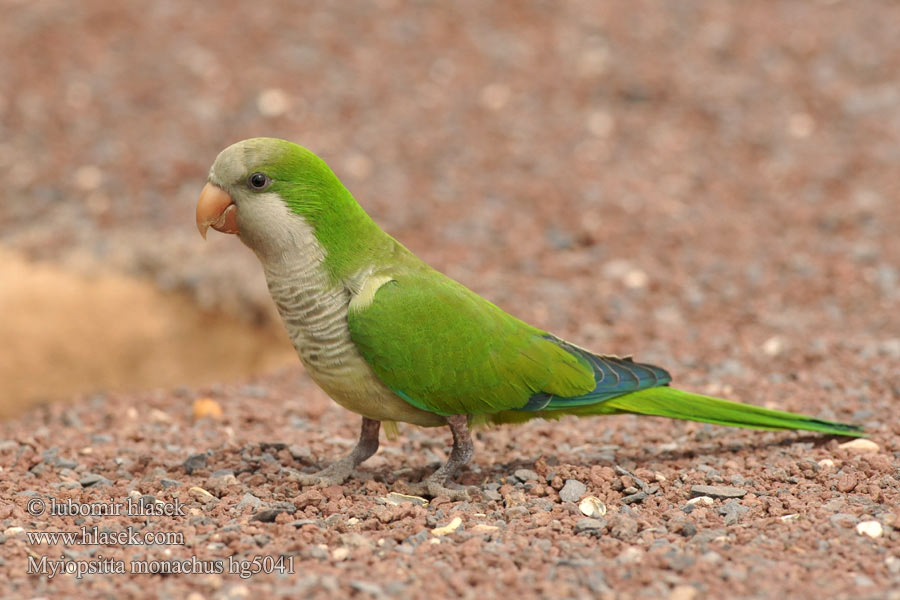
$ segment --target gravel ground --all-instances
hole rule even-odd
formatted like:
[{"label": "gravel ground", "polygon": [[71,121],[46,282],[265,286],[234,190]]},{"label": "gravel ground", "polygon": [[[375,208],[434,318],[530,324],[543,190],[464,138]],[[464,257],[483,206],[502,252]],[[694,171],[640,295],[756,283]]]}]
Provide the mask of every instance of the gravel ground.
[{"label": "gravel ground", "polygon": [[[900,587],[900,429],[896,407],[900,389],[900,211],[895,210],[900,182],[900,5],[891,2],[627,3],[322,3],[155,2],[148,5],[50,1],[3,4],[0,48],[15,60],[0,61],[0,166],[6,177],[0,212],[0,242],[13,251],[72,270],[98,264],[151,279],[164,290],[185,292],[200,306],[258,323],[271,314],[258,268],[246,248],[223,235],[201,244],[192,223],[193,204],[216,152],[230,142],[253,135],[275,135],[301,142],[325,158],[375,218],[421,257],[526,320],[597,351],[628,354],[670,368],[679,387],[866,425],[873,445],[843,447],[840,440],[625,417],[534,424],[483,432],[462,482],[483,488],[484,496],[465,504],[436,499],[424,507],[396,495],[445,458],[450,435],[406,427],[344,487],[299,489],[290,474],[324,465],[352,445],[358,420],[332,404],[297,367],[237,385],[82,395],[1,424],[0,595],[7,597],[100,597],[243,598],[248,596],[469,597],[778,597],[897,598]],[[29,576],[28,561],[63,554],[73,560],[190,561],[194,572],[216,559],[286,556],[295,574],[95,575]],[[124,502],[133,495],[180,503],[184,517],[78,517],[28,514],[31,500]],[[76,531],[81,527],[184,533],[184,545],[29,544],[28,531]],[[579,507],[584,497],[594,497],[607,511],[588,518]],[[28,336],[7,341],[10,355],[29,344]]]}]

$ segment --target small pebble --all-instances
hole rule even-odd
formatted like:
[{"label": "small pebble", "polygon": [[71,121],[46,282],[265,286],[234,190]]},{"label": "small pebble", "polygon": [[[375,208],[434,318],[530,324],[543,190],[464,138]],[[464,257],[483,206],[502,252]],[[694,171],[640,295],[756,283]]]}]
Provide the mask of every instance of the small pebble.
[{"label": "small pebble", "polygon": [[842,473],[838,478],[836,484],[836,489],[843,493],[851,492],[858,484],[858,479],[854,473]]},{"label": "small pebble", "polygon": [[169,423],[172,419],[169,414],[161,410],[155,408],[150,410],[148,416],[150,421],[156,423]]},{"label": "small pebble", "polygon": [[539,477],[537,473],[532,470],[528,469],[517,469],[514,474],[516,478],[523,482],[532,481],[538,481]]},{"label": "small pebble", "polygon": [[295,460],[300,460],[311,461],[313,458],[312,454],[308,447],[304,446],[296,445],[292,445],[288,447],[288,451]]},{"label": "small pebble", "polygon": [[207,453],[200,453],[189,456],[184,462],[183,466],[187,474],[192,474],[198,470],[206,467],[207,461]]},{"label": "small pebble", "polygon": [[192,409],[194,421],[204,418],[208,418],[216,420],[222,419],[224,415],[220,404],[216,401],[210,398],[202,397],[194,400]]},{"label": "small pebble", "polygon": [[719,509],[719,513],[725,517],[724,521],[726,525],[731,525],[739,522],[744,516],[750,512],[750,508],[742,505],[736,500],[729,500]]},{"label": "small pebble", "polygon": [[340,547],[335,549],[332,553],[333,560],[338,561],[343,561],[349,556],[350,552],[349,548],[344,547]]},{"label": "small pebble", "polygon": [[706,496],[713,498],[741,498],[747,494],[747,490],[742,488],[727,486],[695,485],[691,487],[691,493],[693,497]]},{"label": "small pebble", "polygon": [[887,568],[890,573],[895,575],[900,573],[900,559],[896,556],[891,555],[886,558],[884,562]]},{"label": "small pebble", "polygon": [[576,533],[581,533],[587,531],[597,531],[606,529],[607,525],[604,519],[588,518],[580,518],[575,524],[574,528]]},{"label": "small pebble", "polygon": [[779,355],[784,350],[785,344],[784,340],[778,336],[774,336],[765,341],[762,347],[763,354],[773,357]]},{"label": "small pebble", "polygon": [[640,548],[631,546],[624,549],[616,558],[617,562],[624,564],[629,564],[639,562],[643,559],[644,551]]},{"label": "small pebble", "polygon": [[287,523],[287,525],[293,526],[298,529],[305,525],[313,525],[319,528],[321,525],[319,521],[312,519],[301,519]]},{"label": "small pebble", "polygon": [[711,506],[714,504],[714,500],[709,496],[702,495],[691,499],[687,501],[686,505],[698,505]]},{"label": "small pebble", "polygon": [[848,528],[853,526],[857,521],[857,517],[851,514],[847,513],[838,513],[829,517],[830,522],[835,525],[842,527]]},{"label": "small pebble", "polygon": [[86,473],[78,480],[82,487],[98,487],[111,484],[111,481],[101,475],[93,473]]},{"label": "small pebble", "polygon": [[504,513],[505,517],[509,520],[520,518],[527,516],[529,512],[527,507],[521,505],[518,505],[507,508]]},{"label": "small pebble", "polygon": [[872,538],[880,538],[883,534],[883,528],[880,522],[876,521],[864,521],[856,524],[856,530],[859,535],[866,535]]},{"label": "small pebble", "polygon": [[237,504],[235,508],[238,510],[242,510],[246,508],[249,508],[253,510],[257,510],[261,506],[262,502],[261,499],[249,493],[245,493],[241,500]]},{"label": "small pebble", "polygon": [[603,516],[607,513],[607,509],[604,503],[594,496],[587,496],[579,504],[579,509],[581,513],[588,517],[596,518]]},{"label": "small pebble", "polygon": [[442,536],[451,533],[460,527],[462,521],[460,517],[454,517],[449,524],[431,530],[432,535],[437,536]]},{"label": "small pebble", "polygon": [[636,535],[639,529],[638,523],[635,519],[622,515],[617,515],[610,520],[609,524],[611,535],[618,539],[628,541]]},{"label": "small pebble", "polygon": [[256,100],[257,109],[262,116],[267,117],[277,117],[289,111],[291,107],[291,101],[286,92],[278,88],[269,88],[261,91]]},{"label": "small pebble", "polygon": [[648,497],[647,493],[642,491],[638,491],[622,498],[622,502],[625,504],[629,504],[641,502]]},{"label": "small pebble", "polygon": [[679,585],[673,588],[669,596],[669,600],[694,600],[698,593],[696,588],[690,585]]},{"label": "small pebble", "polygon": [[560,490],[559,495],[562,502],[576,502],[581,499],[587,490],[586,486],[582,482],[571,479],[567,479],[563,488]]},{"label": "small pebble", "polygon": [[862,438],[858,438],[838,445],[840,448],[848,451],[854,454],[866,454],[879,452],[880,446],[876,443],[868,439]]},{"label": "small pebble", "polygon": [[355,580],[349,583],[350,587],[355,590],[376,598],[381,597],[384,595],[382,588],[378,585],[370,582]]},{"label": "small pebble", "polygon": [[422,497],[412,495],[408,495],[394,492],[390,492],[383,500],[388,504],[395,505],[399,505],[404,503],[408,503],[420,506],[428,506],[429,502],[428,500]]},{"label": "small pebble", "polygon": [[196,498],[201,501],[206,502],[212,500],[216,500],[215,496],[206,490],[197,486],[192,486],[188,491]]},{"label": "small pebble", "polygon": [[665,558],[666,558],[667,567],[673,571],[680,572],[690,568],[696,561],[694,556],[685,552],[680,552],[676,551],[667,554]]}]

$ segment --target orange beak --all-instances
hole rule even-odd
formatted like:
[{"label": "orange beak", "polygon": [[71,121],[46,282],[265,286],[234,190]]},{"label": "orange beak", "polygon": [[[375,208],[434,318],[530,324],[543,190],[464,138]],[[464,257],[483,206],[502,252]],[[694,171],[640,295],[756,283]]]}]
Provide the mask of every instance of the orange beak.
[{"label": "orange beak", "polygon": [[207,183],[204,187],[198,200],[196,211],[196,224],[201,235],[205,240],[208,227],[212,228],[223,233],[236,234],[240,232],[237,223],[237,208],[231,196],[221,188],[211,183]]}]

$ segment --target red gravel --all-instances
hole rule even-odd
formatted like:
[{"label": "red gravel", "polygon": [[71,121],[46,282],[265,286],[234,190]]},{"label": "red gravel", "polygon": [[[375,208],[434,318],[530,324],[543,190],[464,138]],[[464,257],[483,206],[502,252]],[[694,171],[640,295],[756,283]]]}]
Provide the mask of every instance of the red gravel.
[{"label": "red gravel", "polygon": [[[0,424],[0,597],[121,597],[224,598],[350,595],[388,597],[783,597],[900,598],[900,428],[896,409],[900,388],[900,211],[896,211],[900,156],[900,4],[863,2],[669,3],[399,3],[190,3],[160,2],[131,6],[90,1],[6,4],[2,21],[0,76],[0,166],[6,175],[0,229],[4,246],[70,267],[92,261],[144,276],[250,321],[269,308],[251,253],[233,239],[219,235],[203,246],[192,227],[192,206],[212,159],[225,144],[250,135],[277,135],[305,144],[326,158],[373,216],[417,254],[518,316],[599,352],[628,353],[671,369],[680,387],[867,425],[876,449],[856,454],[835,440],[628,417],[532,424],[482,433],[462,482],[483,487],[486,497],[466,504],[437,500],[426,507],[384,502],[445,458],[449,435],[406,427],[344,487],[299,490],[286,469],[310,470],[335,458],[353,443],[358,419],[333,405],[297,368],[236,386],[80,396]],[[28,560],[63,553],[76,561],[292,557],[293,575],[100,575],[47,577],[27,574]],[[50,517],[26,512],[31,499],[124,502],[131,492],[184,503],[184,517]],[[184,532],[185,546],[29,545],[27,531],[75,531],[81,526]],[[583,523],[576,503],[559,501],[567,479],[579,481],[609,508],[601,523]],[[744,497],[687,505],[694,485],[724,485],[746,489]],[[219,402],[223,418],[192,421],[192,402],[209,395]],[[439,539],[430,532],[459,516],[461,527]],[[184,460],[202,452],[207,462],[188,475]],[[882,528],[876,539],[856,531],[869,520]],[[250,519],[264,510],[281,508],[273,523]]]}]

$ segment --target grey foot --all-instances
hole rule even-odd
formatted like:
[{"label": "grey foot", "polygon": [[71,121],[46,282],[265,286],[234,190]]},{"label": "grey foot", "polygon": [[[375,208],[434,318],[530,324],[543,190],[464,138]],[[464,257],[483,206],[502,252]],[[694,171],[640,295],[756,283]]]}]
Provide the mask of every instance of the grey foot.
[{"label": "grey foot", "polygon": [[468,415],[452,415],[447,417],[447,423],[451,431],[453,439],[453,446],[448,461],[429,477],[419,483],[410,485],[410,489],[414,494],[434,497],[443,496],[448,497],[452,500],[469,500],[479,489],[474,487],[466,488],[458,486],[448,488],[448,484],[463,465],[467,464],[473,455],[474,449],[468,427]]},{"label": "grey foot", "polygon": [[414,495],[435,498],[439,496],[446,497],[453,501],[465,501],[470,499],[479,494],[480,490],[476,487],[471,487],[457,486],[449,487],[443,482],[430,477],[420,482],[409,484],[409,491]]},{"label": "grey foot", "polygon": [[303,486],[316,486],[325,487],[343,484],[355,471],[355,465],[350,461],[343,459],[315,473],[308,474],[304,473],[296,473],[291,476]]},{"label": "grey foot", "polygon": [[348,455],[322,470],[312,474],[298,473],[293,474],[292,478],[305,486],[312,485],[324,487],[343,484],[355,471],[356,467],[376,452],[379,444],[379,438],[380,422],[363,417],[360,437],[358,443]]}]

